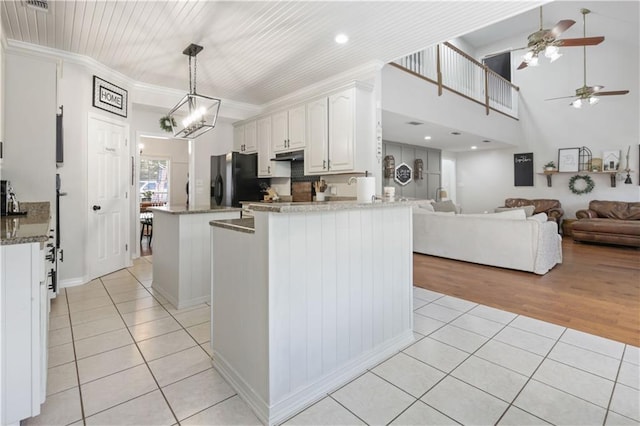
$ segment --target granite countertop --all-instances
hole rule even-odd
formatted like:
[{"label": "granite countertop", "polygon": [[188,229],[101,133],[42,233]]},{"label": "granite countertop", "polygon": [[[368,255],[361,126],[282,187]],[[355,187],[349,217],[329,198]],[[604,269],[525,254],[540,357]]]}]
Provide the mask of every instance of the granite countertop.
[{"label": "granite countertop", "polygon": [[357,209],[363,209],[386,208],[413,206],[424,204],[427,200],[401,198],[394,201],[386,201],[378,200],[372,203],[360,203],[355,200],[317,202],[268,203],[253,203],[248,206],[249,209],[258,212],[292,213],[297,212],[314,212]]},{"label": "granite countertop", "polygon": [[240,212],[243,210],[240,208],[224,206],[199,206],[193,207],[186,205],[167,205],[165,206],[149,207],[148,210],[155,212],[153,213],[159,212],[178,215],[183,214],[201,214],[208,213],[231,212],[236,211]]},{"label": "granite countertop", "polygon": [[210,221],[210,225],[212,226],[224,228],[240,232],[249,233],[254,233],[255,231],[254,218],[242,218],[240,219],[214,220]]},{"label": "granite countertop", "polygon": [[3,216],[1,219],[0,245],[26,244],[27,243],[46,242],[49,238],[49,225],[50,221],[49,210],[49,202],[22,202],[21,207],[28,214],[19,216]]}]

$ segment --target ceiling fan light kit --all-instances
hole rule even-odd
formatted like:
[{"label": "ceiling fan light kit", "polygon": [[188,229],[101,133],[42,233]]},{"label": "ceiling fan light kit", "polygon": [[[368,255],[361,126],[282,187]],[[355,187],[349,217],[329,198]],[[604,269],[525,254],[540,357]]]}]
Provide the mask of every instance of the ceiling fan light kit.
[{"label": "ceiling fan light kit", "polygon": [[173,132],[173,136],[177,138],[187,138],[192,139],[198,137],[214,128],[216,123],[221,102],[219,99],[199,94],[196,91],[197,54],[204,49],[203,47],[195,44],[191,44],[182,52],[189,57],[189,93],[169,112],[168,117]]},{"label": "ceiling fan light kit", "polygon": [[559,51],[559,47],[568,47],[592,45],[596,45],[600,43],[604,40],[603,36],[566,39],[557,39],[561,34],[575,24],[574,20],[565,19],[560,21],[551,29],[543,29],[542,8],[540,6],[540,25],[539,30],[529,35],[527,47],[514,50],[526,49],[530,49],[523,57],[523,62],[518,66],[518,70],[523,69],[529,66],[537,66],[539,62],[539,54],[543,52],[545,57],[549,59],[551,63],[563,56]]},{"label": "ceiling fan light kit", "polygon": [[602,36],[586,38],[586,15],[590,13],[590,10],[583,8],[580,11],[583,16],[583,39],[572,39],[575,40],[585,40],[583,47],[583,70],[584,82],[582,87],[575,90],[575,95],[546,99],[547,100],[551,100],[575,98],[569,105],[574,108],[579,109],[585,106],[589,106],[597,104],[602,96],[624,95],[630,92],[628,90],[610,91],[605,92],[601,90],[605,87],[601,85],[587,86],[586,69],[587,71],[586,46],[594,44],[590,41],[596,39],[601,41],[605,39]]}]

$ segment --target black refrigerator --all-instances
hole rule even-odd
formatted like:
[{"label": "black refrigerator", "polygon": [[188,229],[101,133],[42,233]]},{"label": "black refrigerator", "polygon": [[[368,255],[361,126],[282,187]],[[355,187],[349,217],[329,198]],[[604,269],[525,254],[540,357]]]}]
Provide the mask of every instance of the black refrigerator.
[{"label": "black refrigerator", "polygon": [[258,201],[263,198],[262,191],[260,184],[262,181],[268,185],[270,179],[258,179],[257,174],[257,154],[242,154],[238,152],[231,152],[227,154],[216,156],[211,156],[211,206],[224,206],[241,207],[240,201]]}]

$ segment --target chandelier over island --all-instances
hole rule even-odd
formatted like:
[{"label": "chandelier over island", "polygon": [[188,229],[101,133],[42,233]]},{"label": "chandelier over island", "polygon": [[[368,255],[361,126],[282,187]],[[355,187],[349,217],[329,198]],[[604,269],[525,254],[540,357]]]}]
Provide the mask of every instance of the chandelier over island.
[{"label": "chandelier over island", "polygon": [[204,47],[192,43],[182,52],[189,57],[189,92],[168,114],[170,124],[173,132],[173,136],[177,138],[185,138],[192,139],[200,136],[215,127],[221,102],[220,99],[198,94],[196,88],[197,55]]}]

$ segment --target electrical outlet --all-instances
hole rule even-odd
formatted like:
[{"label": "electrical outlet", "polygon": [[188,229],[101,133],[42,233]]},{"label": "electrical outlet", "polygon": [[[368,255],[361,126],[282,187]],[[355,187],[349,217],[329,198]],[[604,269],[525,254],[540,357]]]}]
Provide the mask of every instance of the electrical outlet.
[{"label": "electrical outlet", "polygon": [[337,188],[335,186],[331,186],[330,189],[330,194],[333,195],[337,195]]}]

